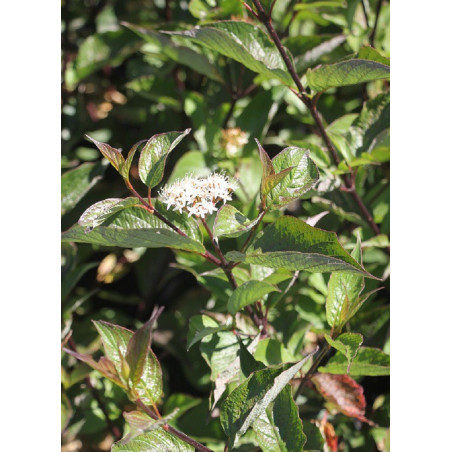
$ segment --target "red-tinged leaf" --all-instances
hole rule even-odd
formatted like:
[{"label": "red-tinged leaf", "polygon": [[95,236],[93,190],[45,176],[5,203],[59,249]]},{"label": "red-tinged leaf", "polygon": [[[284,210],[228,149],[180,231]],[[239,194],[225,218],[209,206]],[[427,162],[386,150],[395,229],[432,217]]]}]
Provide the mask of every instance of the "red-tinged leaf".
[{"label": "red-tinged leaf", "polygon": [[337,452],[338,450],[338,438],[335,431],[334,427],[331,423],[327,422],[322,422],[321,426],[320,424],[320,429],[325,440],[327,445],[329,448],[331,452]]},{"label": "red-tinged leaf", "polygon": [[266,195],[271,189],[267,191],[268,188],[271,184],[271,176],[276,174],[271,160],[267,153],[262,146],[256,138],[256,142],[258,146],[260,159],[262,164],[262,168],[263,170],[260,189],[260,196],[263,204],[265,207],[265,201]]},{"label": "red-tinged leaf", "polygon": [[79,360],[85,363],[119,386],[125,389],[125,386],[122,382],[117,374],[116,369],[114,365],[111,361],[104,357],[100,358],[99,362],[96,362],[92,356],[87,354],[82,354],[66,348],[63,348],[64,351]]},{"label": "red-tinged leaf", "polygon": [[334,405],[339,411],[347,416],[355,418],[363,422],[372,423],[365,416],[366,403],[362,387],[348,375],[322,374],[318,374],[313,375],[312,380],[317,389],[326,400]]},{"label": "red-tinged leaf", "polygon": [[87,135],[85,136],[94,143],[102,154],[113,166],[119,172],[121,166],[121,169],[125,162],[124,158],[119,150],[112,147],[106,143],[100,142]]},{"label": "red-tinged leaf", "polygon": [[263,179],[271,175],[275,174],[275,171],[271,160],[267,153],[262,146],[258,140],[256,138],[256,142],[258,146],[259,152],[259,154],[261,161],[263,169]]},{"label": "red-tinged leaf", "polygon": [[132,383],[133,388],[140,382],[142,377],[151,342],[151,335],[152,327],[157,318],[163,310],[163,307],[159,309],[155,309],[150,319],[139,329],[134,333],[127,346],[126,360],[129,365],[130,369],[129,377]]},{"label": "red-tinged leaf", "polygon": [[282,182],[285,177],[289,175],[289,174],[295,167],[289,167],[276,174],[272,174],[268,176],[263,177],[261,187],[262,194],[265,195],[269,194],[280,182]]},{"label": "red-tinged leaf", "polygon": [[135,154],[138,148],[142,143],[146,142],[146,140],[142,140],[137,143],[131,148],[125,161],[122,165],[120,165],[119,171],[122,177],[127,181],[129,180],[129,174],[131,165]]}]

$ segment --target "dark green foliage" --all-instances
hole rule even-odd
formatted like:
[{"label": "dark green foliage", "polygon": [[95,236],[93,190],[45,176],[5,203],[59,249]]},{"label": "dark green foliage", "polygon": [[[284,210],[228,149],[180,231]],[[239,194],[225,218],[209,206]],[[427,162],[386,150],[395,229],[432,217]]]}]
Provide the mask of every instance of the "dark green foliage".
[{"label": "dark green foliage", "polygon": [[[389,387],[384,376],[389,375],[389,33],[383,19],[388,17],[389,2],[383,1],[373,48],[369,44],[377,1],[247,1],[250,10],[237,0],[144,1],[62,2],[63,87],[62,92],[62,341],[62,443],[69,448],[78,440],[83,450],[141,451],[170,450],[233,451],[294,452],[329,449],[389,450]],[[176,195],[168,195],[168,187],[186,178]]]}]

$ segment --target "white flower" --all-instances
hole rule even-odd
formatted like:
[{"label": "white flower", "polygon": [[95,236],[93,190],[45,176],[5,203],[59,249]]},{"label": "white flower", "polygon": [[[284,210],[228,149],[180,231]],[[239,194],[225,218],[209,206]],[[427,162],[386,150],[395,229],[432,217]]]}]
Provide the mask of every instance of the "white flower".
[{"label": "white flower", "polygon": [[160,192],[160,197],[162,201],[167,207],[167,209],[172,209],[181,213],[185,210],[190,216],[192,215],[203,218],[217,210],[216,204],[220,201],[226,202],[232,199],[231,193],[238,187],[236,181],[221,173],[214,173],[204,178],[196,178],[189,176],[177,181],[171,185],[164,187]]}]

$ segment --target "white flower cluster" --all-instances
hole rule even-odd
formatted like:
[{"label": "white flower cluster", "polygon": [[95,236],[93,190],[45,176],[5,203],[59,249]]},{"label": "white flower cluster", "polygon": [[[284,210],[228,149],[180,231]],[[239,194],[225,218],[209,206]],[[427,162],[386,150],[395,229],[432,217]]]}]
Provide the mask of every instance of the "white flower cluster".
[{"label": "white flower cluster", "polygon": [[181,212],[185,211],[190,215],[203,218],[207,215],[218,209],[214,206],[221,200],[225,202],[232,199],[231,194],[237,187],[236,181],[221,173],[214,173],[204,178],[196,178],[189,176],[177,181],[171,185],[164,187],[160,192],[160,199],[168,207],[166,208]]}]

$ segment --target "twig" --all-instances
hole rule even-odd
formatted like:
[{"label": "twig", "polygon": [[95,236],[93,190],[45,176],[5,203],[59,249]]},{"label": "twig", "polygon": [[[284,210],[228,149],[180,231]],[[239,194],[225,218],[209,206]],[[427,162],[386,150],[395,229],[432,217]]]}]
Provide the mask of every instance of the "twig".
[{"label": "twig", "polygon": [[377,6],[376,11],[376,15],[374,25],[371,33],[369,37],[369,42],[372,48],[373,46],[374,48],[374,41],[376,33],[379,16],[382,4],[382,0],[379,0]]},{"label": "twig", "polygon": [[302,389],[308,380],[311,375],[316,371],[318,367],[330,348],[329,344],[325,343],[310,368],[304,376],[301,381],[294,396],[295,401],[299,394],[300,395]]},{"label": "twig", "polygon": [[[188,436],[184,433],[174,428],[167,424],[164,424],[163,428],[183,441],[189,444],[199,451],[204,452],[213,452],[212,450]],[[139,407],[149,415],[152,419],[157,420],[159,419],[158,415],[152,411],[149,407],[144,404],[140,398],[135,401]]]},{"label": "twig", "polygon": [[258,227],[264,216],[265,216],[266,210],[264,210],[260,212],[257,223],[256,223],[250,231],[245,241],[240,250],[242,253],[246,250]]},{"label": "twig", "polygon": [[[265,11],[260,0],[252,0],[257,11],[256,15],[258,19],[266,28],[284,61],[289,72],[298,90],[298,93],[293,90],[299,98],[308,108],[328,149],[337,167],[341,160],[336,150],[327,133],[315,104],[307,94],[305,89],[301,82],[293,64],[283,46],[279,37],[272,24],[271,17]],[[380,234],[380,230],[374,221],[368,210],[362,201],[352,184],[351,176],[347,174],[343,176],[346,187],[350,189],[350,193],[369,225],[376,235]]]},{"label": "twig", "polygon": [[[237,289],[238,285],[232,272],[232,267],[231,263],[227,261],[222,252],[216,240],[205,219],[201,218],[201,221],[205,228],[218,255],[220,258],[221,263],[220,266],[228,279],[229,282],[233,289]],[[253,322],[258,328],[262,325],[262,321],[250,305],[247,305],[245,309],[246,309],[249,315]],[[257,310],[257,306],[255,303],[255,307]]]}]

